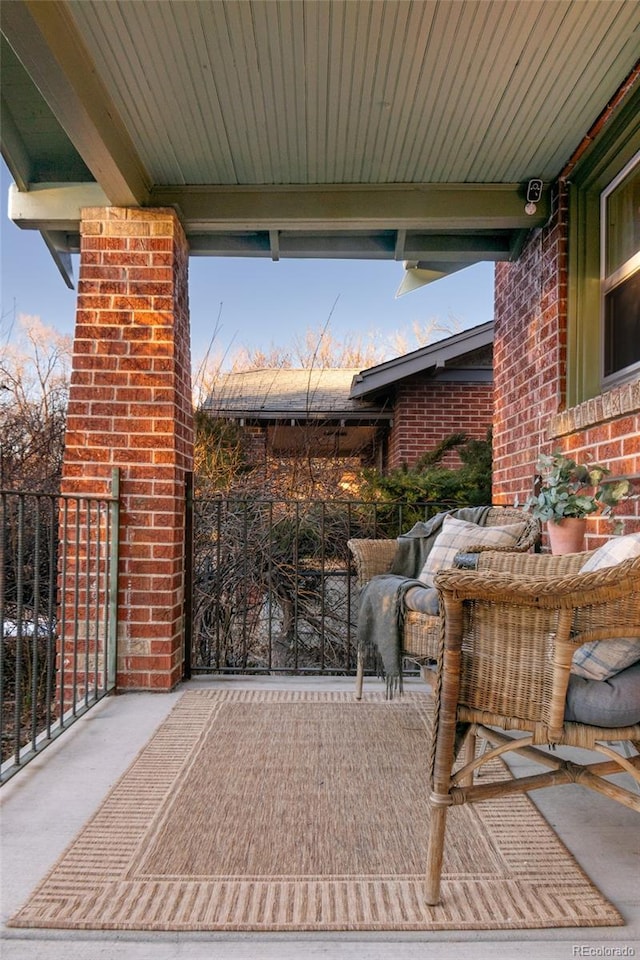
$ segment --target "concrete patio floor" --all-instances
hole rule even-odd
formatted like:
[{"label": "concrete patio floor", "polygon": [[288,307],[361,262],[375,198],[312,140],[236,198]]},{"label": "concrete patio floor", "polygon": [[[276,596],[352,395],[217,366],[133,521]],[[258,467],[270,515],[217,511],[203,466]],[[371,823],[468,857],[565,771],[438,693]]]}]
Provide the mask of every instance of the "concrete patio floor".
[{"label": "concrete patio floor", "polygon": [[[66,733],[2,788],[0,799],[2,843],[2,929],[0,950],[3,960],[282,960],[328,958],[332,960],[423,960],[499,960],[521,956],[530,960],[562,960],[569,957],[640,956],[640,825],[637,814],[605,798],[574,786],[537,791],[531,797],[602,893],[614,903],[625,918],[625,926],[606,928],[568,928],[544,930],[415,933],[269,934],[173,934],[7,929],[6,922],[55,862],[186,689],[244,687],[352,690],[353,679],[317,678],[208,678],[191,681],[170,694],[140,693],[108,698],[83,717]],[[369,689],[380,681],[368,680]]]}]

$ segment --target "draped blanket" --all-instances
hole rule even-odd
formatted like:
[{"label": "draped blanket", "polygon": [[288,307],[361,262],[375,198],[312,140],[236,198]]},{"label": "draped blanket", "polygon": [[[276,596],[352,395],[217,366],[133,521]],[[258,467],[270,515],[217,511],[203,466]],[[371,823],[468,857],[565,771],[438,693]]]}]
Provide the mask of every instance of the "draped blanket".
[{"label": "draped blanket", "polygon": [[[425,522],[418,522],[405,534],[398,537],[398,549],[389,573],[373,577],[363,588],[360,595],[357,636],[359,649],[365,651],[376,651],[380,673],[386,680],[387,697],[391,699],[395,691],[402,692],[402,660],[401,656],[403,623],[406,610],[404,599],[408,590],[416,586],[425,588],[425,584],[417,578],[440,531],[447,513],[442,512]],[[448,513],[453,517],[483,526],[490,507],[466,507]]]}]

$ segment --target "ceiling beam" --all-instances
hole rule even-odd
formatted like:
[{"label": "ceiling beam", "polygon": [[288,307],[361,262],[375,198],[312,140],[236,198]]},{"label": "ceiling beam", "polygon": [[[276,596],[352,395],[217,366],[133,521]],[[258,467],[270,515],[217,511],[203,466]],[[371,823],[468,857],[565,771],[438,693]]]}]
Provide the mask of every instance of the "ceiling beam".
[{"label": "ceiling beam", "polygon": [[[199,256],[246,257],[268,257],[274,260],[284,258],[397,260],[394,254],[394,233],[388,232],[384,236],[362,233],[355,235],[344,234],[337,229],[333,232],[325,232],[316,235],[307,233],[301,234],[291,231],[285,234],[274,231],[260,231],[246,232],[232,231],[224,233],[210,232],[187,233],[191,255]],[[273,233],[277,233],[277,248],[273,243]]]},{"label": "ceiling beam", "polygon": [[107,196],[97,183],[83,183],[77,184],[57,183],[55,184],[32,184],[28,192],[22,192],[13,184],[9,187],[8,208],[8,216],[18,227],[46,231],[61,231],[78,232],[82,209],[88,207],[103,207],[111,205]]},{"label": "ceiling beam", "polygon": [[280,258],[280,242],[279,231],[275,230],[270,230],[269,232],[270,252],[272,260],[276,263]]},{"label": "ceiling beam", "polygon": [[89,54],[65,2],[58,0],[39,2],[32,0],[13,0],[2,5],[2,30],[11,46],[96,180],[100,183],[111,204],[125,206],[143,204],[148,200],[150,181],[142,163]]},{"label": "ceiling beam", "polygon": [[149,201],[151,206],[176,208],[182,220],[194,233],[210,230],[258,230],[262,229],[331,230],[339,226],[342,230],[398,229],[461,230],[529,229],[545,224],[550,214],[549,191],[547,187],[533,215],[526,214],[526,184],[462,184],[327,185],[234,187],[184,186],[153,187]]},{"label": "ceiling beam", "polygon": [[278,234],[277,248],[273,246],[272,231],[209,233],[187,233],[191,254],[195,256],[298,258],[396,260],[408,259],[424,269],[440,269],[447,273],[480,261],[497,261],[512,260],[513,238],[509,232],[484,237],[482,243],[469,244],[469,234],[457,233],[449,234],[441,249],[433,242],[425,243],[422,248],[417,241],[411,241],[411,256],[397,255],[403,244],[397,242],[395,231],[348,234],[337,230],[315,234],[290,232]]},{"label": "ceiling beam", "polygon": [[[403,259],[412,261],[417,260],[431,259],[459,261],[465,259],[475,261],[479,259],[494,260],[508,259],[512,256],[513,231],[520,232],[517,227],[510,231],[504,230],[491,232],[481,231],[462,235],[459,231],[445,234],[438,232],[413,232],[406,234]],[[529,224],[529,230],[534,225]]]},{"label": "ceiling beam", "polygon": [[[404,255],[411,259],[412,246],[434,251],[457,246],[446,234],[475,231],[478,237],[468,236],[467,245],[472,254],[481,249],[503,253],[494,231],[529,230],[543,224],[548,217],[548,198],[544,197],[533,215],[525,213],[517,184],[510,187],[460,184],[414,187],[348,187],[337,186],[284,188],[155,188],[146,204],[123,204],[127,206],[175,207],[186,230],[191,233],[270,231],[306,231],[313,235],[339,232],[392,233],[395,245],[397,230],[404,231]],[[13,220],[19,212],[36,227],[38,218],[46,220],[60,218],[78,223],[81,206],[115,206],[102,186],[96,183],[45,183],[32,185],[27,193],[12,190]]]},{"label": "ceiling beam", "polygon": [[2,131],[2,155],[20,190],[27,190],[32,174],[32,164],[26,148],[15,123],[8,104],[4,96],[1,97],[0,120]]},{"label": "ceiling beam", "polygon": [[[340,186],[248,189],[194,188],[153,190],[153,206],[171,206],[178,212],[193,255],[286,258],[408,260],[445,273],[479,261],[511,260],[530,229],[543,223],[548,210],[546,196],[533,215],[526,214],[518,186],[441,185],[344,188]],[[27,192],[10,187],[8,217],[21,228],[36,229],[62,239],[68,246],[56,241],[57,252],[77,252],[82,208],[110,206],[109,198],[98,183],[33,184]]]}]

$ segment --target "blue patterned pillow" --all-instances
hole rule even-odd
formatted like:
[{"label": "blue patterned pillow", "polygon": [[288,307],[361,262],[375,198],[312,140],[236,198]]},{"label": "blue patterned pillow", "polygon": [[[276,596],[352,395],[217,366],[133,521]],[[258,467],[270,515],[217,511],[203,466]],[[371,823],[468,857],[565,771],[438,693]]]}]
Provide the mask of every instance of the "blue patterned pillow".
[{"label": "blue patterned pillow", "polygon": [[[578,648],[573,657],[571,672],[584,678],[596,680],[606,680],[640,659],[640,637],[625,637],[608,640],[593,641]],[[581,568],[581,572],[588,572],[613,566],[623,561],[640,555],[640,533],[619,537],[614,537],[592,555]]]}]

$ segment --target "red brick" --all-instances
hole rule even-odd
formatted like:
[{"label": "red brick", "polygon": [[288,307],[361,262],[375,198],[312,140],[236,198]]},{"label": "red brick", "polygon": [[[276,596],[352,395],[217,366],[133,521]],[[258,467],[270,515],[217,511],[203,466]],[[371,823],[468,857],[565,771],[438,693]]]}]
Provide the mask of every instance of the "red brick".
[{"label": "red brick", "polygon": [[[494,500],[501,503],[513,503],[516,496],[521,501],[530,492],[538,454],[558,447],[581,459],[602,459],[616,474],[640,472],[640,444],[638,440],[638,414],[627,412],[556,438],[549,433],[549,424],[564,407],[567,331],[566,300],[567,199],[564,189],[555,194],[552,219],[549,225],[531,237],[517,262],[496,265],[494,364],[495,401],[494,424]],[[597,538],[608,534],[593,517],[589,525],[588,546],[595,545]],[[638,501],[627,501],[632,523],[638,524],[640,505]]]},{"label": "red brick", "polygon": [[[121,581],[119,595],[122,625],[117,686],[129,689],[171,689],[180,678],[182,655],[182,610],[183,590],[181,545],[184,537],[184,473],[192,466],[191,413],[189,340],[186,290],[187,244],[173,211],[106,208],[85,211],[82,233],[78,310],[69,411],[69,440],[65,455],[63,490],[78,493],[109,492],[108,475],[112,464],[121,465]],[[152,657],[128,656],[128,646],[138,650],[141,644],[154,644]],[[68,590],[73,588],[73,571],[67,571]],[[84,603],[84,586],[80,583],[78,595]]]}]

